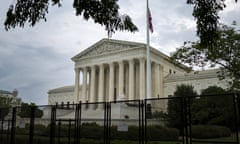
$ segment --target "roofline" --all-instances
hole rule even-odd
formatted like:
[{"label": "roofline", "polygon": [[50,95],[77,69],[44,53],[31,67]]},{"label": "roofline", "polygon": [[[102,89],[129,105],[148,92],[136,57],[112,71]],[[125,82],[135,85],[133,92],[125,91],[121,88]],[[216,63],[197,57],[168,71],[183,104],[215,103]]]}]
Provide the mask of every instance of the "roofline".
[{"label": "roofline", "polygon": [[[88,47],[70,59],[75,62],[76,60],[77,62],[77,57],[86,53],[89,51],[89,48],[94,47],[95,47],[100,44],[104,42],[122,43],[126,44],[137,45],[137,46],[145,48],[146,46],[146,44],[145,43],[135,42],[123,40],[110,39],[104,38],[99,41]],[[151,52],[153,52],[157,53],[163,57],[164,59],[173,64],[176,66],[177,66],[183,69],[188,72],[190,72],[192,70],[189,66],[188,68],[187,66],[180,63],[172,59],[168,56],[157,49],[152,47],[151,45],[150,48]]]},{"label": "roofline", "polygon": [[164,82],[167,83],[175,82],[180,81],[186,81],[200,79],[218,78],[218,72],[221,70],[219,69],[208,69],[210,70],[199,71],[195,71],[192,73],[183,74],[177,75],[170,75],[164,78]]}]

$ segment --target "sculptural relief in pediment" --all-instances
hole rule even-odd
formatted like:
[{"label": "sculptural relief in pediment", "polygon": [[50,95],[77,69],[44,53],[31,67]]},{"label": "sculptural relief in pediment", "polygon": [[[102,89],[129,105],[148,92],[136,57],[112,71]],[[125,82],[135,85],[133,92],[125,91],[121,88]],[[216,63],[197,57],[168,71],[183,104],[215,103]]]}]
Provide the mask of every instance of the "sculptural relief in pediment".
[{"label": "sculptural relief in pediment", "polygon": [[104,54],[111,53],[117,51],[115,52],[119,51],[126,50],[136,47],[136,46],[127,45],[121,44],[114,44],[108,43],[106,44],[101,44],[101,45],[90,48],[90,50],[83,55],[81,56],[83,57],[87,57],[99,55]]}]

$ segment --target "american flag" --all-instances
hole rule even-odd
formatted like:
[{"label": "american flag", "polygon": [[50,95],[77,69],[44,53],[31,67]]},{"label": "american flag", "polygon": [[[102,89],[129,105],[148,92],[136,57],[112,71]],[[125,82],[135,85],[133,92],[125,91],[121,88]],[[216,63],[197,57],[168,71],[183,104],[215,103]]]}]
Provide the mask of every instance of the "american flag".
[{"label": "american flag", "polygon": [[152,34],[153,32],[152,18],[151,13],[149,7],[148,10],[148,15],[149,29]]}]

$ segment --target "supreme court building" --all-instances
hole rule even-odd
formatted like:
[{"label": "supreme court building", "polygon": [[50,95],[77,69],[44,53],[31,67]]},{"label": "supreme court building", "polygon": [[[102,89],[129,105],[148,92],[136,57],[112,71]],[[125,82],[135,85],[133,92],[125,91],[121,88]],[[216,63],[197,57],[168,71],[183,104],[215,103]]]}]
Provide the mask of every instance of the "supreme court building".
[{"label": "supreme court building", "polygon": [[[128,100],[145,99],[146,97],[146,44],[126,41],[107,39],[102,39],[78,54],[71,59],[75,65],[75,85],[69,86],[65,86],[49,90],[48,95],[48,104],[53,105],[57,103],[77,103],[80,101],[83,103],[101,102],[106,101]],[[215,85],[226,88],[227,84],[218,80],[217,74],[217,70],[193,71],[189,71],[189,68],[172,60],[166,55],[154,48],[150,46],[151,76],[151,85],[152,93],[151,98],[163,98],[173,94],[177,84],[189,84],[194,86],[195,90],[199,92],[209,86]]]}]

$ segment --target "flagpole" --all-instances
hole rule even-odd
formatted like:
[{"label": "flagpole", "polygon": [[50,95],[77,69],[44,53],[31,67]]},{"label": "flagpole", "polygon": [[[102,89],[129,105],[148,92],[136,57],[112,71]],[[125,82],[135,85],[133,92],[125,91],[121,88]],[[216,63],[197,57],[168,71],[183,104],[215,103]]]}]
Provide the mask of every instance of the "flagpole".
[{"label": "flagpole", "polygon": [[147,58],[146,62],[147,61],[146,65],[147,69],[146,76],[147,82],[146,86],[147,94],[146,98],[149,99],[151,98],[151,70],[150,55],[150,51],[149,40],[150,42],[149,33],[149,5],[148,0],[146,0],[146,24],[147,22],[146,26],[147,24],[146,29],[146,36],[147,34],[146,39],[146,60]]}]

